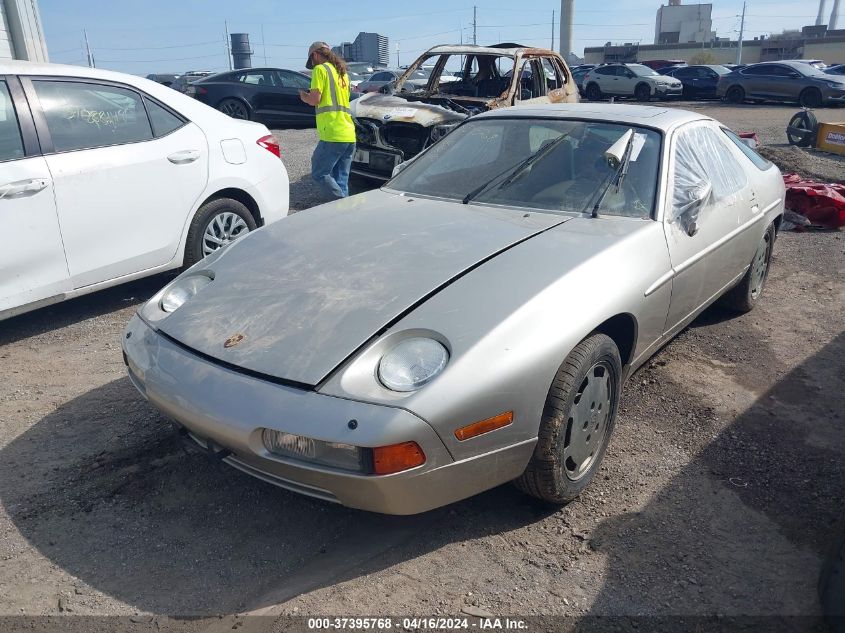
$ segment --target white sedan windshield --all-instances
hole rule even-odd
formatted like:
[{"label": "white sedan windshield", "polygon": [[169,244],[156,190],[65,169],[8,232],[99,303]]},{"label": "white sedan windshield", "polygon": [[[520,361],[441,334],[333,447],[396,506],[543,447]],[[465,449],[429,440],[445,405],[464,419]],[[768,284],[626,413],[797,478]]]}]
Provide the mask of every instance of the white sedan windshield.
[{"label": "white sedan windshield", "polygon": [[634,132],[627,175],[619,188],[612,187],[599,209],[600,213],[648,218],[653,210],[659,162],[661,137],[658,132],[640,127],[601,121],[583,121],[567,119],[497,118],[470,120],[460,126],[411,163],[388,184],[391,189],[461,201],[469,196],[473,202],[539,209],[554,212],[589,212],[597,201],[604,186],[614,178],[617,171],[609,166],[604,153],[631,128]]}]

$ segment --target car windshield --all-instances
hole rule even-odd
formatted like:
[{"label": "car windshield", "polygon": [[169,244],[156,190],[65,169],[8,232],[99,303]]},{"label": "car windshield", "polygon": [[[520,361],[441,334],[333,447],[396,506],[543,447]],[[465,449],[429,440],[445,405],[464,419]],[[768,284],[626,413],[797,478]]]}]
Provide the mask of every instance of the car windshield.
[{"label": "car windshield", "polygon": [[471,193],[473,202],[536,209],[551,212],[577,213],[592,210],[604,185],[616,174],[605,158],[604,152],[630,128],[634,131],[629,169],[621,187],[612,186],[598,213],[648,218],[653,211],[660,153],[660,134],[652,130],[613,122],[567,119],[519,118],[496,118],[471,120],[457,128],[404,168],[387,186],[391,189],[417,194],[462,201]]},{"label": "car windshield", "polygon": [[626,67],[639,76],[645,77],[648,76],[657,76],[660,74],[653,69],[644,65],[638,64],[630,64]]}]

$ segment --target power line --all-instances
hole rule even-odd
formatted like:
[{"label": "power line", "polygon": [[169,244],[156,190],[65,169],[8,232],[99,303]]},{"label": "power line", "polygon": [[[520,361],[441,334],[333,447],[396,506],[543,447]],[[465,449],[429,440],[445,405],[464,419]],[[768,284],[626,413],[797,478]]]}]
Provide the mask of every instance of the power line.
[{"label": "power line", "polygon": [[213,41],[201,42],[197,43],[163,46],[135,47],[118,48],[97,46],[97,50],[120,51],[154,50],[175,49],[209,45],[213,44],[218,45],[220,40],[215,40]]},{"label": "power line", "polygon": [[97,60],[101,62],[114,63],[155,63],[164,62],[187,61],[202,59],[219,58],[222,54],[220,53],[208,55],[180,58],[152,59],[142,60],[133,59],[113,60]]}]

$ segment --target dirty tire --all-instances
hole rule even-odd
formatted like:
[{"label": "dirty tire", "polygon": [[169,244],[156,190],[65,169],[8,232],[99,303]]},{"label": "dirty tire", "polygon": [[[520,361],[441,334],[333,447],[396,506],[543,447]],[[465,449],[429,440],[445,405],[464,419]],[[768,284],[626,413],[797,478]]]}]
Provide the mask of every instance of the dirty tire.
[{"label": "dirty tire", "polygon": [[251,119],[250,111],[246,104],[240,100],[235,98],[225,98],[217,105],[217,109],[227,115],[234,119],[247,120]]},{"label": "dirty tire", "polygon": [[789,144],[801,147],[809,147],[815,143],[818,126],[818,122],[815,116],[811,111],[803,110],[792,116],[788,124],[786,132]]},{"label": "dirty tire", "polygon": [[769,225],[753,257],[750,267],[739,283],[721,297],[719,301],[722,306],[730,310],[740,313],[746,313],[753,309],[760,298],[768,275],[771,257],[775,239],[775,230],[773,225]]},{"label": "dirty tire", "polygon": [[636,100],[641,101],[649,101],[651,98],[651,90],[649,86],[645,83],[641,83],[636,86],[634,93]]},{"label": "dirty tire", "polygon": [[744,89],[740,86],[731,86],[727,91],[725,96],[727,101],[731,103],[741,103],[745,101],[745,93]]},{"label": "dirty tire", "polygon": [[[569,354],[557,372],[547,396],[540,425],[537,444],[526,470],[514,483],[523,492],[553,504],[565,504],[579,495],[592,480],[600,464],[613,430],[621,388],[621,361],[618,349],[613,340],[604,334],[594,333],[579,343]],[[584,422],[577,414],[582,402],[586,404],[589,399],[583,400],[590,378],[594,378],[598,367],[607,372],[607,390],[608,400],[604,420],[597,423],[595,413]],[[595,446],[587,468],[574,479],[569,474],[567,451],[571,451],[576,438],[585,433],[595,432],[603,429],[603,435]]]},{"label": "dirty tire", "polygon": [[585,92],[588,99],[592,101],[596,101],[601,100],[603,96],[601,90],[598,85],[594,83],[591,83],[587,85]]},{"label": "dirty tire", "polygon": [[233,214],[241,219],[246,225],[248,233],[256,229],[256,221],[247,207],[239,201],[228,198],[219,198],[205,203],[198,210],[191,223],[188,231],[183,262],[186,269],[205,257],[203,243],[207,230],[214,219],[223,214]]},{"label": "dirty tire", "polygon": [[823,102],[822,93],[816,88],[807,88],[803,90],[799,96],[799,103],[802,107],[813,108],[821,107]]}]

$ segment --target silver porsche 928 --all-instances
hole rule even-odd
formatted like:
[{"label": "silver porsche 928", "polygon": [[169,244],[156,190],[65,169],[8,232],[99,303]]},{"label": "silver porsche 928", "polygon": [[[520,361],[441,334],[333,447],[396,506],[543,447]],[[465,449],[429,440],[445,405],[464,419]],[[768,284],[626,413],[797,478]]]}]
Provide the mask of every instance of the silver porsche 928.
[{"label": "silver porsche 928", "polygon": [[527,493],[556,504],[570,501],[592,480],[610,440],[624,379],[717,298],[736,311],[749,311],[760,298],[783,209],[784,187],[779,170],[747,147],[735,134],[707,116],[679,110],[627,105],[572,104],[503,109],[471,118],[408,163],[382,188],[298,213],[248,236],[200,261],[155,295],[128,324],[123,343],[130,379],[149,401],[184,427],[194,440],[238,469],[288,489],[360,509],[407,515],[444,505],[512,480]]}]

